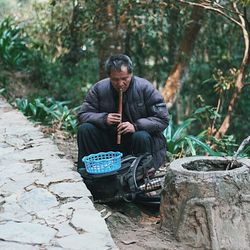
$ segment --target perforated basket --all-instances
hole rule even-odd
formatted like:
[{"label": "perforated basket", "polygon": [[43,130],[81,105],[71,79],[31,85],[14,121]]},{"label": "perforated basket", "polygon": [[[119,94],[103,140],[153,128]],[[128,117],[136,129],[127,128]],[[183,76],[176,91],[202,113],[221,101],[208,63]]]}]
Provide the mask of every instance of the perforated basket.
[{"label": "perforated basket", "polygon": [[91,154],[88,156],[83,157],[82,161],[84,162],[86,169],[87,172],[91,174],[100,174],[109,173],[118,170],[121,166],[121,161],[122,153],[118,152],[108,151],[110,152],[102,152],[95,154]]}]

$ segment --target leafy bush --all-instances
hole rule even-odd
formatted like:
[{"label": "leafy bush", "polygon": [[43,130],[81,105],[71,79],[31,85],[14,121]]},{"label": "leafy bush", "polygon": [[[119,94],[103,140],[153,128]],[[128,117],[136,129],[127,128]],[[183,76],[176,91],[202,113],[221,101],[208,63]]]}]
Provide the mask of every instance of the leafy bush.
[{"label": "leafy bush", "polygon": [[81,104],[88,90],[95,81],[97,81],[97,76],[91,73],[96,71],[97,60],[93,59],[83,60],[73,67],[68,67],[67,70],[71,72],[67,75],[64,64],[59,60],[53,61],[48,57],[42,54],[38,51],[33,51],[33,57],[31,60],[33,63],[29,66],[29,70],[31,74],[31,78],[33,83],[37,86],[39,92],[39,96],[45,97],[50,96],[53,92],[53,98],[61,100],[70,100],[70,104],[76,106]]},{"label": "leafy bush", "polygon": [[77,127],[77,121],[75,113],[78,108],[70,109],[65,105],[69,102],[63,102],[55,101],[52,99],[47,99],[37,98],[30,101],[26,99],[17,99],[16,102],[18,108],[27,116],[34,121],[39,122],[45,125],[49,125],[54,127],[58,129],[63,129],[67,131],[72,133],[76,133]]},{"label": "leafy bush", "polygon": [[28,60],[28,55],[29,51],[27,47],[26,46],[26,39],[22,34],[22,29],[9,17],[8,17],[0,23],[0,61],[4,66],[5,67],[9,67],[18,68],[23,67],[23,63]]},{"label": "leafy bush", "polygon": [[[206,129],[200,130],[203,131],[196,135],[191,135],[192,126],[195,126],[195,123],[204,123],[206,122],[210,123],[210,119],[215,119],[213,117],[217,115],[210,106],[205,106],[205,107],[197,109],[192,116],[183,121],[180,125],[174,125],[173,121],[171,116],[170,122],[168,128],[164,131],[164,135],[166,139],[167,143],[167,156],[169,159],[171,161],[177,158],[198,155],[225,156],[234,156],[239,146],[236,142],[236,138],[232,135],[227,135],[220,139],[214,138],[216,137],[210,135]],[[250,157],[250,146],[246,145],[246,147],[239,154],[240,157]]]},{"label": "leafy bush", "polygon": [[[211,136],[210,130],[212,129],[214,120],[219,116],[214,108],[210,106],[204,106],[194,111],[193,115],[185,120],[179,125],[174,125],[173,121],[171,117],[169,126],[164,132],[167,142],[167,155],[170,160],[187,156],[202,155],[223,156],[225,155],[230,156],[234,155],[238,146],[235,139],[234,135],[227,135],[220,139],[218,139],[212,135]],[[248,154],[248,149],[245,149],[241,154],[241,156]],[[196,135],[192,135],[192,131],[202,131]],[[200,129],[196,128],[200,127]]]},{"label": "leafy bush", "polygon": [[164,135],[166,139],[167,143],[167,155],[170,161],[174,160],[174,159],[183,157],[187,156],[202,155],[206,154],[215,156],[216,155],[222,155],[222,153],[215,152],[210,146],[205,143],[205,138],[206,130],[195,136],[188,134],[188,130],[193,122],[197,121],[199,119],[191,117],[184,121],[179,125],[175,126],[171,118],[168,128],[164,131]]}]

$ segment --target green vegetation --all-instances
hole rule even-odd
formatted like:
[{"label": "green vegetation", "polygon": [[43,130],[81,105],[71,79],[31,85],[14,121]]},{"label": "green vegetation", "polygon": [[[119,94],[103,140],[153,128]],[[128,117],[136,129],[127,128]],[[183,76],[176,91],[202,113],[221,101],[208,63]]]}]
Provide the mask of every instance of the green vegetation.
[{"label": "green vegetation", "polygon": [[69,102],[59,102],[52,99],[45,99],[37,98],[29,102],[27,99],[16,99],[17,106],[23,113],[34,121],[39,122],[45,125],[49,125],[54,127],[57,129],[63,129],[72,133],[76,133],[77,129],[77,122],[75,114],[77,109],[78,108],[70,109],[65,105]]},{"label": "green vegetation", "polygon": [[[226,136],[222,139],[218,140],[214,137],[210,137],[209,130],[202,129],[198,129],[199,133],[195,135],[191,134],[192,132],[198,130],[191,127],[199,127],[204,126],[207,122],[211,123],[214,117],[214,113],[211,107],[207,106],[202,108],[197,109],[191,117],[183,121],[181,124],[177,125],[174,124],[172,119],[170,119],[170,123],[168,127],[164,132],[165,138],[166,136],[168,158],[171,160],[185,156],[204,155],[219,156],[232,155],[234,154],[234,150],[237,146],[235,139],[232,135]],[[210,114],[212,116],[207,116]]]},{"label": "green vegetation", "polygon": [[14,21],[14,20],[9,17],[5,19],[0,23],[0,53],[1,63],[4,68],[7,68],[22,69],[24,63],[27,62],[28,58],[29,51],[27,47],[28,40],[24,37],[26,36],[21,36],[22,30]]},{"label": "green vegetation", "polygon": [[[20,97],[16,101],[16,105],[33,120],[75,133],[77,128],[75,113],[92,84],[105,76],[103,69],[104,61],[111,53],[127,53],[135,63],[135,74],[147,78],[161,90],[167,87],[173,95],[165,100],[169,104],[172,118],[169,128],[164,132],[168,143],[168,151],[170,159],[187,155],[205,154],[218,155],[232,155],[241,141],[249,135],[250,113],[250,79],[249,52],[246,45],[250,38],[249,29],[250,2],[246,0],[238,1],[204,1],[197,8],[196,1],[145,1],[131,0],[127,1],[45,0],[16,0],[6,1],[0,0],[0,93],[8,97]],[[12,92],[15,88],[17,93],[20,84],[32,90],[27,96]],[[174,76],[177,81],[168,86],[168,80]],[[249,146],[243,153],[249,155]],[[240,18],[244,17],[245,25]],[[215,10],[220,7],[220,12]],[[16,75],[22,75],[17,79]]]}]

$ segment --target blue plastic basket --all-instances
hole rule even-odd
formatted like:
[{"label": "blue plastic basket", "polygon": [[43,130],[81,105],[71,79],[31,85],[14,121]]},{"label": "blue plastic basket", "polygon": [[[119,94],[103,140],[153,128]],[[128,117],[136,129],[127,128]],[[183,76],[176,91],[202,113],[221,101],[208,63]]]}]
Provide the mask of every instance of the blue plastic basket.
[{"label": "blue plastic basket", "polygon": [[121,161],[122,153],[118,152],[108,151],[110,152],[102,152],[95,154],[91,154],[87,156],[83,157],[82,161],[84,162],[85,166],[87,172],[91,174],[100,174],[109,173],[118,170],[121,166]]}]

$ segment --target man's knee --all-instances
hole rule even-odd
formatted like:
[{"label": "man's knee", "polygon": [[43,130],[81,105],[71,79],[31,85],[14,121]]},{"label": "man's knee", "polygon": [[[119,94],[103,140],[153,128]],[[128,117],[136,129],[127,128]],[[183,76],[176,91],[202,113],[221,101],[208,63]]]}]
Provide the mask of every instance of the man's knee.
[{"label": "man's knee", "polygon": [[90,123],[84,123],[80,125],[78,129],[78,134],[81,135],[89,134],[91,132],[95,131],[97,129],[96,126]]},{"label": "man's knee", "polygon": [[144,131],[136,131],[132,136],[132,150],[133,154],[137,155],[138,154],[146,153],[147,152],[152,153],[152,138],[150,134],[148,132]]},{"label": "man's knee", "polygon": [[151,140],[151,136],[148,132],[144,131],[135,131],[137,132],[133,133],[132,138],[133,142],[134,141],[142,142],[149,141]]}]

